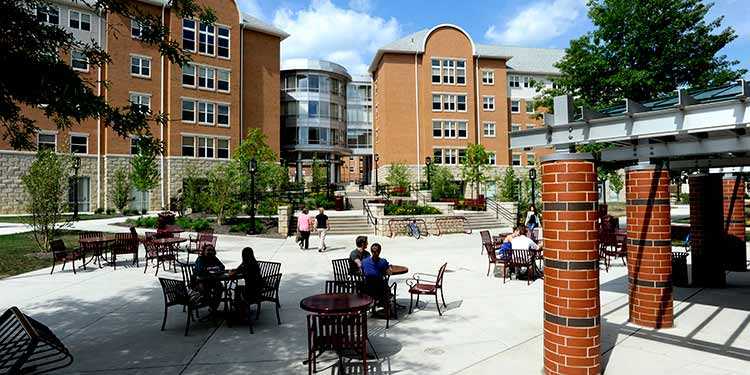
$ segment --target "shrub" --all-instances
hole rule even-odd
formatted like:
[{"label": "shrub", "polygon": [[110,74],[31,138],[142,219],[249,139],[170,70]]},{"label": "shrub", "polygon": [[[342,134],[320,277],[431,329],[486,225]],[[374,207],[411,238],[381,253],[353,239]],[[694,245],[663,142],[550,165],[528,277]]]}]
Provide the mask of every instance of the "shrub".
[{"label": "shrub", "polygon": [[127,218],[126,223],[133,225],[137,227],[146,228],[157,228],[157,217],[138,217],[140,218],[132,219],[128,219]]},{"label": "shrub", "polygon": [[385,215],[389,216],[400,215],[432,215],[441,214],[440,210],[434,207],[430,206],[404,205],[387,205],[384,209]]},{"label": "shrub", "polygon": [[[236,233],[251,233],[251,225],[252,225],[250,221],[246,221],[236,224],[232,225],[229,230],[229,232]],[[255,224],[256,233],[260,234],[268,232],[266,228],[261,221],[257,220],[256,219]]]},{"label": "shrub", "polygon": [[[126,216],[130,216],[139,215],[139,211],[134,209],[125,209],[123,212],[124,215]],[[114,210],[113,211],[114,213]]]},{"label": "shrub", "polygon": [[278,204],[275,200],[271,198],[267,198],[260,202],[258,209],[258,214],[267,216],[276,215],[278,212]]},{"label": "shrub", "polygon": [[26,174],[22,178],[24,190],[28,198],[26,208],[31,215],[31,224],[34,230],[33,234],[39,248],[43,251],[49,251],[49,242],[60,236],[63,229],[71,225],[69,217],[65,215],[69,208],[66,195],[68,191],[69,178],[71,174],[71,161],[48,150],[39,150],[33,163]]},{"label": "shrub", "polygon": [[94,211],[95,214],[100,215],[104,213],[105,212],[104,208],[100,207],[98,208]]},{"label": "shrub", "polygon": [[148,210],[146,209],[142,209],[141,212],[141,214],[145,215],[146,213],[147,215]]},{"label": "shrub", "polygon": [[109,209],[106,209],[106,214],[108,215],[112,215],[116,212],[115,209],[111,208],[107,208]]},{"label": "shrub", "polygon": [[408,191],[409,186],[411,179],[411,175],[409,170],[406,164],[399,162],[391,165],[389,169],[389,174],[386,178],[386,182],[394,189],[399,188],[398,192]]}]

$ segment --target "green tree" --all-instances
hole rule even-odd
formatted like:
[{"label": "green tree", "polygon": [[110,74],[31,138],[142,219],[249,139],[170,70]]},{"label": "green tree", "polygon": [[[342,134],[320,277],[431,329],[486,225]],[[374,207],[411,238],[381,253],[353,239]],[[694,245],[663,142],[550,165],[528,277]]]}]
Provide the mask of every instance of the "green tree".
[{"label": "green tree", "polygon": [[240,190],[236,182],[239,178],[241,171],[239,163],[235,161],[228,163],[223,163],[216,166],[208,173],[208,203],[213,213],[217,215],[217,224],[222,225],[226,217],[236,214],[238,212],[240,204],[236,198]]},{"label": "green tree", "polygon": [[[89,119],[100,118],[103,124],[125,139],[132,134],[144,134],[151,143],[150,148],[161,152],[161,142],[150,136],[149,119],[166,125],[166,116],[162,114],[153,114],[139,106],[119,108],[111,105],[96,92],[96,82],[91,82],[73,70],[67,58],[72,50],[81,51],[88,58],[90,66],[94,68],[104,66],[112,61],[111,56],[99,45],[86,38],[77,39],[73,34],[58,26],[44,22],[42,10],[49,6],[49,0],[10,0],[0,2],[0,47],[4,51],[0,56],[0,66],[13,73],[0,76],[0,95],[3,103],[0,107],[0,121],[3,127],[2,136],[14,149],[34,149],[38,128],[36,121],[23,112],[25,107],[39,110],[62,130],[70,130],[74,124]],[[141,8],[139,2],[127,0],[80,0],[75,2],[88,7],[96,14],[118,14],[133,19],[142,25],[141,42],[155,49],[171,63],[182,65],[190,60],[190,55],[183,51],[178,41],[172,38],[175,34],[163,23],[160,15],[148,12]],[[195,0],[170,0],[167,5],[176,12],[178,18],[195,18],[209,24],[217,20],[214,12],[209,8],[198,5]],[[111,27],[124,29],[115,31],[122,35],[130,35],[129,24]],[[118,83],[104,82],[105,87]]]},{"label": "green tree", "polygon": [[310,184],[311,187],[317,187],[326,186],[328,181],[326,164],[322,161],[315,158],[313,158],[311,168],[311,172],[312,176]]},{"label": "green tree", "polygon": [[430,164],[431,189],[433,201],[439,201],[444,198],[458,198],[458,188],[454,180],[454,176],[448,168],[440,165]]},{"label": "green tree", "polygon": [[713,4],[699,0],[590,0],[588,15],[595,28],[583,36],[571,41],[564,58],[556,64],[562,74],[555,82],[557,87],[543,91],[542,96],[534,105],[551,108],[552,95],[568,93],[578,98],[578,104],[599,108],[620,104],[625,97],[639,102],[672,93],[678,87],[694,88],[721,85],[742,77],[746,70],[735,68],[739,61],[731,61],[718,53],[738,36],[731,27],[722,28],[723,16],[709,21],[706,17]]},{"label": "green tree", "polygon": [[208,198],[206,193],[208,184],[207,178],[203,175],[198,174],[198,172],[193,170],[189,170],[185,172],[186,176],[183,180],[183,206],[191,209],[192,213],[205,211],[206,209]]},{"label": "green tree", "polygon": [[66,156],[59,156],[52,151],[44,150],[39,150],[34,161],[22,180],[27,197],[27,211],[31,214],[30,223],[33,229],[33,234],[38,247],[43,251],[49,251],[50,241],[60,236],[62,230],[72,224],[65,214],[69,207],[66,195],[68,188],[68,183],[71,176],[71,161]]},{"label": "green tree", "polygon": [[115,207],[122,213],[127,205],[132,199],[131,195],[132,185],[131,181],[125,168],[122,167],[115,170],[113,176],[112,201]]},{"label": "green tree", "polygon": [[513,201],[517,201],[519,197],[519,189],[517,177],[513,168],[508,166],[505,171],[498,184],[500,187],[500,196],[503,201],[509,202]]},{"label": "green tree", "polygon": [[468,143],[466,151],[466,156],[461,165],[462,175],[464,180],[475,188],[475,197],[479,197],[481,185],[487,180],[486,171],[489,165],[489,154],[482,145]]},{"label": "green tree", "polygon": [[624,186],[624,181],[621,175],[615,171],[609,175],[607,179],[609,183],[611,190],[618,194],[621,192]]},{"label": "green tree", "polygon": [[278,156],[266,142],[267,137],[261,130],[254,128],[248,129],[247,136],[236,150],[234,158],[239,164],[240,171],[239,180],[243,196],[249,196],[250,182],[248,167],[250,160],[256,160],[257,164],[257,171],[255,177],[256,192],[263,192],[271,190],[278,190],[287,188],[289,179],[288,174],[288,168],[278,165]]},{"label": "green tree", "polygon": [[156,159],[156,155],[151,149],[144,147],[139,147],[139,153],[130,159],[130,179],[134,188],[139,191],[144,192],[149,192],[155,189],[159,184],[159,166]]},{"label": "green tree", "polygon": [[397,188],[405,190],[408,190],[410,184],[411,178],[411,174],[408,168],[404,163],[400,162],[396,162],[391,165],[389,169],[389,173],[386,179],[387,184],[391,186],[391,188]]}]

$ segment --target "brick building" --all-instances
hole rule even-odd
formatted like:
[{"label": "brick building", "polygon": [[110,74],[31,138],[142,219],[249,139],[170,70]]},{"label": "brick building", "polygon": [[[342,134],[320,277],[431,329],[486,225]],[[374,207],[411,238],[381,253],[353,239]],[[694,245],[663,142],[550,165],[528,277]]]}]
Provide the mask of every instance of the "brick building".
[{"label": "brick building", "polygon": [[[279,105],[279,83],[280,43],[288,34],[249,15],[241,13],[237,3],[215,0],[200,0],[199,4],[211,7],[218,18],[214,25],[201,24],[199,20],[181,19],[165,0],[140,1],[139,8],[161,18],[171,31],[171,37],[190,53],[193,62],[181,67],[162,59],[157,49],[140,42],[140,26],[131,19],[115,14],[100,14],[78,2],[58,1],[48,8],[36,11],[42,21],[58,25],[74,34],[75,38],[100,44],[112,56],[112,62],[101,68],[90,66],[85,57],[74,51],[64,58],[89,81],[97,86],[92,88],[114,106],[140,105],[167,116],[167,125],[152,124],[152,133],[164,142],[166,152],[160,158],[160,186],[152,192],[134,192],[133,208],[157,209],[168,206],[170,200],[182,187],[182,178],[190,173],[202,173],[216,164],[230,159],[248,128],[260,128],[268,137],[268,142],[276,152],[280,152]],[[137,150],[135,138],[124,139],[103,126],[98,119],[91,119],[75,124],[70,132],[59,131],[54,124],[37,110],[28,110],[29,115],[36,120],[40,129],[37,140],[39,147],[49,147],[61,153],[74,153],[82,159],[79,183],[80,210],[85,211],[111,207],[109,192],[114,171],[120,167],[127,167],[130,158]],[[20,178],[34,160],[34,152],[13,151],[6,142],[0,142],[0,168],[9,172],[0,186],[0,192],[9,196],[0,203],[0,213],[23,212],[24,196]],[[107,87],[97,81],[109,82]]]},{"label": "brick building", "polygon": [[509,132],[539,126],[542,120],[535,119],[532,98],[537,95],[533,86],[536,81],[550,86],[549,77],[560,74],[553,65],[565,54],[563,50],[515,47],[475,44],[470,35],[456,25],[439,25],[429,30],[422,30],[391,43],[379,49],[369,68],[373,78],[374,153],[379,155],[380,177],[387,175],[388,165],[399,162],[409,165],[415,178],[421,180],[426,156],[431,158],[434,163],[452,167],[455,176],[460,176],[459,168],[468,143],[481,144],[491,153],[490,163],[497,172],[509,165],[521,167],[535,164],[538,155],[550,152],[542,149],[511,153],[509,147]]}]

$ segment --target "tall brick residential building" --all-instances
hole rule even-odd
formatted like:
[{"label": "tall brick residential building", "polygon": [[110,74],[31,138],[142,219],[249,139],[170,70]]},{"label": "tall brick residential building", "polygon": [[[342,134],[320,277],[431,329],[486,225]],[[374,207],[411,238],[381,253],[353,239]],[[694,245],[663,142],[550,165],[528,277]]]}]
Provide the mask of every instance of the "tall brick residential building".
[{"label": "tall brick residential building", "polygon": [[434,163],[452,167],[456,176],[460,176],[459,168],[468,143],[481,144],[492,154],[490,163],[498,168],[511,165],[522,167],[534,163],[538,154],[550,152],[546,150],[528,150],[523,153],[512,154],[509,150],[509,132],[540,124],[541,120],[533,119],[533,98],[537,95],[532,86],[535,81],[550,84],[549,77],[559,74],[553,64],[565,55],[563,50],[515,47],[475,44],[470,35],[456,25],[440,25],[428,30],[422,30],[391,43],[379,49],[369,68],[373,79],[373,121],[374,153],[379,155],[380,177],[387,175],[388,165],[399,162],[411,165],[415,179],[424,179],[423,168],[426,157],[431,157]]},{"label": "tall brick residential building", "polygon": [[[240,11],[236,1],[199,0],[199,4],[211,7],[216,12],[217,20],[214,25],[201,24],[199,20],[183,19],[163,0],[139,0],[141,9],[161,18],[170,29],[171,35],[191,56],[192,62],[183,66],[174,65],[163,59],[156,48],[140,42],[140,26],[131,19],[115,14],[100,14],[80,3],[69,1],[57,1],[49,8],[36,11],[41,20],[57,25],[73,33],[77,39],[98,43],[112,56],[112,62],[101,68],[90,66],[84,57],[74,51],[70,56],[62,56],[92,84],[95,91],[113,105],[123,107],[131,103],[149,107],[153,113],[163,113],[168,117],[167,125],[152,124],[152,134],[164,142],[165,152],[159,159],[161,175],[159,187],[151,192],[135,193],[134,208],[157,209],[168,206],[170,201],[182,187],[182,179],[190,173],[203,173],[217,163],[230,159],[249,128],[260,128],[268,137],[268,142],[276,152],[280,152],[279,105],[280,42],[288,36],[285,32]],[[37,110],[28,110],[40,129],[37,140],[39,147],[49,147],[61,153],[74,153],[82,159],[79,182],[79,208],[83,211],[112,207],[109,194],[115,169],[127,166],[132,155],[137,152],[135,138],[123,139],[94,119],[75,124],[70,132],[58,130],[54,124]],[[24,199],[21,177],[34,160],[34,152],[13,151],[6,142],[0,144],[0,168],[8,172],[0,186],[0,194],[9,194],[0,204],[0,213],[23,212]],[[107,87],[97,81],[108,82]]]}]

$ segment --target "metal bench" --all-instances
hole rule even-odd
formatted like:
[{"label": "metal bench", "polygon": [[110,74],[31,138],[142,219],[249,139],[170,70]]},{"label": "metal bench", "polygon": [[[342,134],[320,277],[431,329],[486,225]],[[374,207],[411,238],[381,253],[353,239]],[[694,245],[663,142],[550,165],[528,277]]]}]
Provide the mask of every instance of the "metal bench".
[{"label": "metal bench", "polygon": [[73,361],[73,356],[51,330],[43,324],[24,314],[16,307],[11,307],[0,316],[0,374],[39,374],[51,372],[69,366]]}]

